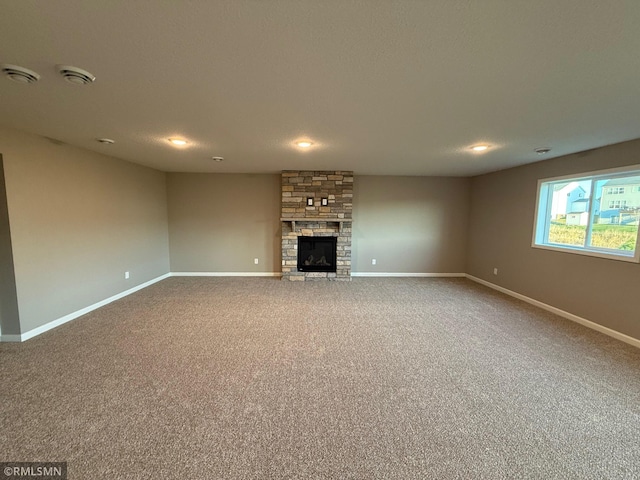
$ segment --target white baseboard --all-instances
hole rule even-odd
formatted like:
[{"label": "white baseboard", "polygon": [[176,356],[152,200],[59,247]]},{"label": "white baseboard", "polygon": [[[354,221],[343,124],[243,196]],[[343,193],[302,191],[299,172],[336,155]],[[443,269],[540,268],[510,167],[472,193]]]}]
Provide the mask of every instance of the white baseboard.
[{"label": "white baseboard", "polygon": [[464,273],[417,273],[375,272],[351,272],[351,277],[464,277],[467,275]]},{"label": "white baseboard", "polygon": [[[278,277],[282,276],[282,272],[172,272],[170,276],[181,277],[205,276],[208,277]],[[351,272],[351,277],[460,277],[462,278],[466,277],[466,273],[405,273],[365,272]]]},{"label": "white baseboard", "polygon": [[547,304],[492,283],[474,276],[466,274],[467,278],[473,281],[481,284],[538,307],[562,317],[580,324],[638,348],[640,348],[640,340],[604,326]]},{"label": "white baseboard", "polygon": [[134,293],[171,276],[172,274],[168,273],[141,284],[111,297],[69,314],[45,324],[41,326],[19,335],[0,335],[0,342],[22,342],[32,338],[54,328],[77,318],[112,302]]},{"label": "white baseboard", "polygon": [[201,276],[212,277],[275,277],[282,276],[282,272],[172,272],[170,276],[178,277],[182,276],[183,277]]}]

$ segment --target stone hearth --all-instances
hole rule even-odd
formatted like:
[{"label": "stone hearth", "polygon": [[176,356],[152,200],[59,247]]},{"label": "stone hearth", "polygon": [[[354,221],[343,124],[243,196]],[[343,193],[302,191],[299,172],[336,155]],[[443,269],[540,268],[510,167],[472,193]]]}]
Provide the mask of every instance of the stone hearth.
[{"label": "stone hearth", "polygon": [[[282,237],[282,279],[294,281],[317,280],[350,280],[351,268],[352,206],[353,188],[353,171],[283,171],[281,183],[282,202],[281,215]],[[298,255],[298,236],[314,237],[331,236],[337,239],[335,272],[299,271],[297,267]],[[324,205],[322,199],[326,199]]]}]

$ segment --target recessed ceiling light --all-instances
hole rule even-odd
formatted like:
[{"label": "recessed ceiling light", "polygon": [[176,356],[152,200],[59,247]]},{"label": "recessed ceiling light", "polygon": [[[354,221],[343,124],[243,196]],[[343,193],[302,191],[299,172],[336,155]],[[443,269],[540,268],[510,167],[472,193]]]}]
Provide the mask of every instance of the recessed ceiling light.
[{"label": "recessed ceiling light", "polygon": [[551,148],[547,147],[540,147],[533,150],[539,155],[544,155],[550,152],[551,150]]},{"label": "recessed ceiling light", "polygon": [[481,144],[473,146],[470,149],[476,152],[481,152],[486,151],[489,147],[489,145],[484,144]]},{"label": "recessed ceiling light", "polygon": [[102,144],[110,145],[115,143],[115,141],[111,139],[107,138],[98,138],[100,139],[96,139],[96,141]]},{"label": "recessed ceiling light", "polygon": [[183,146],[187,145],[188,142],[186,140],[177,138],[169,138],[168,141],[177,146]]},{"label": "recessed ceiling light", "polygon": [[18,83],[25,84],[31,84],[36,82],[40,79],[40,75],[33,71],[26,68],[14,65],[4,64],[0,66],[1,71],[10,79]]},{"label": "recessed ceiling light", "polygon": [[300,141],[296,143],[296,145],[302,148],[308,148],[312,146],[313,144],[312,142],[308,141]]},{"label": "recessed ceiling light", "polygon": [[213,159],[212,160],[216,162],[221,162],[225,159],[223,157],[215,156],[211,158]]},{"label": "recessed ceiling light", "polygon": [[57,65],[56,67],[59,73],[70,83],[77,85],[84,85],[89,84],[95,81],[96,77],[92,74],[84,70],[77,67],[70,66],[64,65]]}]

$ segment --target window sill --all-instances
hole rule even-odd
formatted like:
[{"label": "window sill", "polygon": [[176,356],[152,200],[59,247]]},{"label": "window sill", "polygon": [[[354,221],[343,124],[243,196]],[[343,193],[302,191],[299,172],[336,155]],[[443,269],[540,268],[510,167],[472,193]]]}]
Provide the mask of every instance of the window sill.
[{"label": "window sill", "polygon": [[627,255],[618,253],[609,253],[603,250],[594,250],[579,248],[573,248],[569,246],[557,246],[550,244],[534,244],[531,245],[534,248],[553,251],[562,253],[575,254],[594,257],[631,263],[640,263],[640,259],[637,252],[635,256],[631,253]]}]

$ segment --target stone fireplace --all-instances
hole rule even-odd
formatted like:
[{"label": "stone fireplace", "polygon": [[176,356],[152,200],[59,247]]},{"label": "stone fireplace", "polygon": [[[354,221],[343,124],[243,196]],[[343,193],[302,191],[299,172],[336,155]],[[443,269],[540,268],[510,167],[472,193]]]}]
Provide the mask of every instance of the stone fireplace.
[{"label": "stone fireplace", "polygon": [[318,280],[350,280],[351,268],[352,202],[353,192],[353,171],[283,171],[281,182],[282,203],[281,214],[282,240],[282,279],[293,281]]}]

